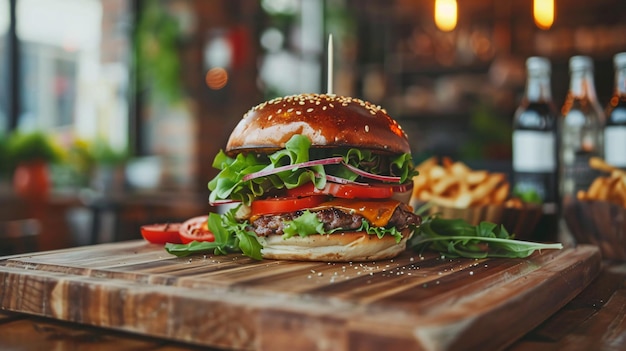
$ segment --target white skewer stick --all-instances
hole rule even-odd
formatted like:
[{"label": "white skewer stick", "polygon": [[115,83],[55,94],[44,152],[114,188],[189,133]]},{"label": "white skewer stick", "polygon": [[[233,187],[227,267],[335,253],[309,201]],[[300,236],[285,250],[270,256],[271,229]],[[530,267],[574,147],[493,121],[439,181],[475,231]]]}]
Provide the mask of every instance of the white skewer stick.
[{"label": "white skewer stick", "polygon": [[327,94],[333,94],[333,45],[332,34],[329,34],[328,44],[327,71]]}]

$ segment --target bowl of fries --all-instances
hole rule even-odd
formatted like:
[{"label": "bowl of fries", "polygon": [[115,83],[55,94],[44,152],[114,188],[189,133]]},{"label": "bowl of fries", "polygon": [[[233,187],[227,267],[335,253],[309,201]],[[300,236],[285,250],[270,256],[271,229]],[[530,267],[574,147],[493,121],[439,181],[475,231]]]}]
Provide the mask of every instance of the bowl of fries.
[{"label": "bowl of fries", "polygon": [[517,239],[531,239],[537,224],[541,218],[542,212],[541,206],[523,203],[520,199],[510,197],[510,184],[505,174],[483,170],[474,170],[460,161],[453,162],[450,158],[445,157],[440,160],[435,156],[424,161],[416,167],[420,174],[414,178],[414,185],[411,200],[411,204],[414,208],[418,208],[427,203],[432,205],[429,210],[430,214],[438,214],[444,218],[462,218],[471,224],[476,225],[483,221],[487,221],[499,224],[503,224],[509,233],[514,233]]},{"label": "bowl of fries", "polygon": [[577,243],[593,244],[599,247],[604,259],[626,261],[626,171],[619,169],[608,164],[599,158],[590,158],[590,166],[602,174],[597,176],[587,190],[578,192],[575,200],[564,202],[564,218],[571,233]]}]

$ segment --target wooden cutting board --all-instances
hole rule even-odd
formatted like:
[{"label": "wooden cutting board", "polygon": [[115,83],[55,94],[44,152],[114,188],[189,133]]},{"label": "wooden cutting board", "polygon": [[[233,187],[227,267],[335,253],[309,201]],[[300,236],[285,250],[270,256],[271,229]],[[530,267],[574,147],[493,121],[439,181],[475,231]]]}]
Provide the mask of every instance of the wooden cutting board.
[{"label": "wooden cutting board", "polygon": [[419,254],[407,252],[392,260],[360,263],[333,263],[254,260],[238,255],[223,256],[199,255],[186,258],[177,258],[166,253],[161,246],[138,240],[0,258],[0,309],[15,311],[209,346],[241,350],[493,350],[502,349],[539,324],[574,297],[598,274],[601,264],[600,252],[593,246],[538,252],[526,259],[445,259],[434,253]]}]

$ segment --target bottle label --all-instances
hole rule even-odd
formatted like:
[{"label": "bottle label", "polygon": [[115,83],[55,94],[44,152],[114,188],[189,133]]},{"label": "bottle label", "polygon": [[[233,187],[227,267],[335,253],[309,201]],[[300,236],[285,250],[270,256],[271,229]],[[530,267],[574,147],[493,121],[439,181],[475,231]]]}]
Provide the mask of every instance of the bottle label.
[{"label": "bottle label", "polygon": [[553,133],[549,132],[524,130],[518,130],[513,132],[513,170],[517,172],[555,172],[557,168],[556,156],[556,139]]},{"label": "bottle label", "polygon": [[607,126],[604,131],[605,153],[605,161],[614,166],[621,168],[626,168],[626,126]]}]

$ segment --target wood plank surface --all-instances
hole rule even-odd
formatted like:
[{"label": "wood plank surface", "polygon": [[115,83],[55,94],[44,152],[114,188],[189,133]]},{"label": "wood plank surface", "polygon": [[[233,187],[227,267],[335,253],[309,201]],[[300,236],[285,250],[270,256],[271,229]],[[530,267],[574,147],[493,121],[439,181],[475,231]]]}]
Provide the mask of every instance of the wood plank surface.
[{"label": "wood plank surface", "polygon": [[564,307],[511,346],[507,351],[528,351],[543,350],[566,351],[586,351],[590,350],[621,351],[626,350],[626,263],[618,264],[607,262],[601,273],[591,284]]},{"label": "wood plank surface", "polygon": [[407,350],[445,350],[502,349],[537,326],[578,294],[598,273],[602,264],[597,247],[589,246],[537,253],[526,259],[445,259],[434,253],[419,254],[407,252],[392,260],[358,263],[337,263],[254,260],[238,255],[221,256],[199,255],[186,258],[177,258],[166,253],[162,248],[139,240],[9,257],[0,260],[0,309],[14,311],[196,344],[240,350]]},{"label": "wood plank surface", "polygon": [[209,349],[174,343],[159,339],[139,336],[134,334],[119,332],[105,332],[100,328],[78,325],[71,323],[40,317],[32,317],[22,314],[0,312],[0,350],[23,351],[41,350],[110,351],[108,350],[123,351],[150,350],[155,351],[218,351],[214,349]]}]

